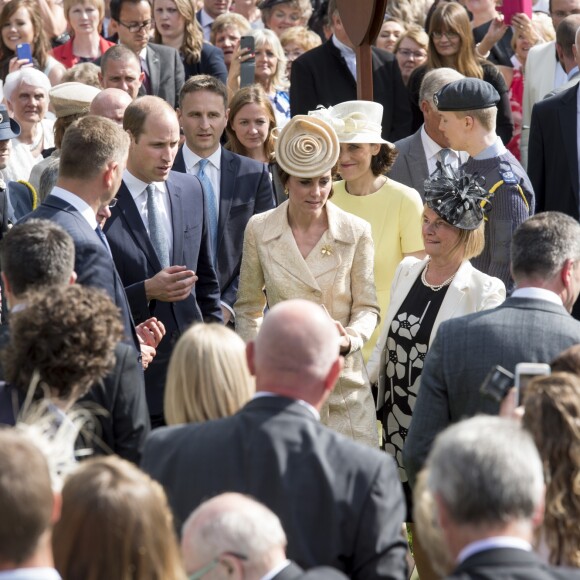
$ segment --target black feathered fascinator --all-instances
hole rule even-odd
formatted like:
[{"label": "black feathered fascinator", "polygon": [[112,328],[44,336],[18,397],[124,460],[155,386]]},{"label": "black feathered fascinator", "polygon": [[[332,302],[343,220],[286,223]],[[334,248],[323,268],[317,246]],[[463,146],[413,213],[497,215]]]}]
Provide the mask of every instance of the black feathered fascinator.
[{"label": "black feathered fascinator", "polygon": [[424,182],[425,203],[443,219],[450,224],[460,229],[469,230],[476,230],[484,219],[484,215],[490,211],[491,207],[489,200],[493,195],[487,192],[484,188],[485,178],[476,174],[472,175],[467,174],[461,169],[456,169],[449,165],[438,164],[437,170]]}]

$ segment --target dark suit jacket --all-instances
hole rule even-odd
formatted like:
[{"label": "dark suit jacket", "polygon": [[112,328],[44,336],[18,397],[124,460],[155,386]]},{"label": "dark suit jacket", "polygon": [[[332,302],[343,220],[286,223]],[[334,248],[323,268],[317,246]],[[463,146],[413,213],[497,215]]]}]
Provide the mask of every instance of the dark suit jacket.
[{"label": "dark suit jacket", "polygon": [[498,404],[481,396],[479,389],[488,372],[496,365],[500,365],[512,373],[519,362],[535,362],[548,363],[566,348],[580,342],[580,322],[573,319],[563,307],[544,300],[511,297],[497,308],[446,321],[441,324],[426,356],[421,379],[421,384],[403,454],[405,465],[411,484],[423,465],[436,435],[450,424],[479,413],[497,414],[499,410]]},{"label": "dark suit jacket", "polygon": [[[164,99],[173,107],[178,107],[179,93],[184,83],[185,77],[184,68],[178,51],[174,48],[152,43],[149,43],[147,47],[147,64],[149,72],[152,94]],[[139,90],[139,97],[146,94],[145,86],[142,84]]]},{"label": "dark suit jacket", "polygon": [[553,567],[541,562],[535,554],[514,548],[496,548],[474,554],[463,562],[448,576],[448,580],[505,580],[580,580],[580,571],[576,569]]},{"label": "dark suit jacket", "polygon": [[428,166],[421,137],[421,127],[415,133],[394,143],[398,153],[397,157],[388,175],[392,179],[415,189],[418,191],[422,199],[424,198],[424,182],[429,176]]},{"label": "dark suit jacket", "polygon": [[[220,175],[220,198],[218,228],[217,273],[221,294],[221,300],[231,307],[236,302],[245,228],[252,215],[274,208],[274,200],[271,181],[267,166],[263,163],[235,154],[222,147]],[[182,149],[180,148],[174,162],[173,169],[182,173],[186,172]]]},{"label": "dark suit jacket", "polygon": [[75,245],[75,264],[74,269],[78,276],[77,283],[103,289],[113,300],[120,310],[124,326],[126,341],[134,346],[140,361],[140,349],[127,297],[111,256],[102,242],[79,211],[65,201],[50,194],[37,209],[27,215],[22,221],[26,221],[33,218],[50,220],[62,226],[72,237]]},{"label": "dark suit jacket", "polygon": [[536,195],[536,212],[549,211],[559,211],[578,219],[580,215],[579,206],[580,202],[579,187],[577,132],[577,97],[579,84],[551,98],[539,101],[533,108],[532,112],[528,153],[528,174]]},{"label": "dark suit jacket", "polygon": [[226,84],[227,80],[228,71],[224,62],[223,53],[220,49],[204,41],[201,53],[200,61],[189,65],[187,62],[183,62],[185,74],[185,80],[192,76],[203,74],[207,74],[213,76]]},{"label": "dark suit jacket", "polygon": [[[322,45],[306,52],[293,62],[291,73],[290,101],[292,114],[306,114],[320,105],[326,107],[343,102],[357,99],[357,87],[356,82],[339,51],[330,39]],[[382,137],[393,142],[411,134],[411,115],[409,99],[395,57],[388,52],[372,47],[372,54],[374,101],[383,104]]]},{"label": "dark suit jacket", "polygon": [[323,565],[335,567],[354,579],[388,578],[406,579],[405,543],[400,526],[405,517],[405,508],[399,479],[392,458],[386,454],[352,441],[319,423],[305,407],[293,400],[281,397],[261,397],[251,401],[234,416],[219,420],[159,429],[151,433],[146,443],[141,467],[164,486],[178,526],[182,524],[191,512],[204,500],[226,491],[235,491],[255,497],[278,515],[288,538],[288,556],[304,568]]},{"label": "dark suit jacket", "polygon": [[203,321],[222,321],[218,282],[211,261],[203,194],[198,178],[171,172],[166,183],[170,201],[173,232],[173,248],[172,265],[185,265],[200,277],[188,298],[179,302],[148,301],[145,292],[144,282],[160,271],[161,266],[134,201],[123,182],[117,194],[118,202],[104,227],[118,271],[125,287],[134,318],[139,324],[154,315],[166,326],[166,335],[157,349],[157,355],[145,373],[149,410],[152,415],[161,415],[163,407],[163,391],[167,367],[172,349],[179,336],[191,323]]},{"label": "dark suit jacket", "polygon": [[292,561],[287,567],[273,577],[272,580],[346,580],[347,576],[335,569],[330,567],[316,567],[306,571]]}]

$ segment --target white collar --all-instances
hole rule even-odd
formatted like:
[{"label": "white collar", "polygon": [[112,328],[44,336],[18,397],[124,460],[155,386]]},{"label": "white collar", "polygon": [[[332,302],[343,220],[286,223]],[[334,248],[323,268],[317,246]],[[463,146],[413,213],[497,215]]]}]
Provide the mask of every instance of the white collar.
[{"label": "white collar", "polygon": [[260,580],[271,580],[277,576],[280,572],[286,568],[291,564],[290,560],[286,559],[263,576]]},{"label": "white collar", "polygon": [[430,159],[438,154],[442,147],[431,138],[427,133],[425,129],[424,123],[421,128],[421,133],[420,133],[423,146],[425,153],[427,159]]},{"label": "white collar", "polygon": [[210,26],[213,23],[214,19],[202,8],[200,12],[200,17],[201,25],[204,27]]},{"label": "white collar", "polygon": [[335,34],[333,34],[331,38],[332,38],[332,41],[336,48],[338,48],[341,53],[346,56],[351,56],[356,54],[354,50],[350,47],[343,43],[337,38]]},{"label": "white collar", "polygon": [[[133,199],[135,199],[140,196],[147,187],[149,183],[144,182],[132,175],[126,168],[123,173],[123,180]],[[162,192],[166,192],[165,182],[152,182],[155,188]]]},{"label": "white collar", "polygon": [[497,536],[475,541],[464,547],[458,555],[456,563],[459,564],[463,562],[473,555],[477,553],[497,548],[511,548],[523,550],[529,552],[533,551],[530,543],[520,538],[505,536]]},{"label": "white collar", "polygon": [[[203,158],[199,156],[188,147],[186,143],[184,143],[182,150],[184,161],[187,171],[191,171],[192,168],[196,166],[199,162]],[[221,167],[221,146],[218,146],[215,152],[206,158],[212,166],[213,165],[219,172]]]},{"label": "white collar", "polygon": [[86,202],[77,195],[69,191],[57,186],[52,189],[51,194],[65,201],[70,204],[78,210],[91,227],[94,231],[98,225],[97,222],[95,212]]},{"label": "white collar", "polygon": [[147,46],[145,46],[140,52],[138,56],[139,56],[140,60],[147,62]]},{"label": "white collar", "polygon": [[563,306],[563,301],[557,294],[552,291],[543,288],[531,287],[527,287],[519,289],[517,287],[510,296],[514,298],[528,298],[544,300],[558,305]]}]

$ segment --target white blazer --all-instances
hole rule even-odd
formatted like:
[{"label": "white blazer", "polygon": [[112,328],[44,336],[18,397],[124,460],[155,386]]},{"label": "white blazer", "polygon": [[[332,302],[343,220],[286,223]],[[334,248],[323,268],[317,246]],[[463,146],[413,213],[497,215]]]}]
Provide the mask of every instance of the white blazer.
[{"label": "white blazer", "polygon": [[[469,261],[465,260],[458,270],[446,293],[434,323],[430,336],[429,345],[431,345],[440,324],[445,320],[496,307],[504,301],[506,297],[505,286],[501,280],[483,273],[473,267]],[[391,299],[382,332],[367,364],[367,369],[371,385],[379,380],[379,372],[384,372],[384,364],[381,365],[381,356],[385,346],[391,324],[413,285],[421,274],[428,262],[428,257],[422,260],[412,257],[407,257],[402,260],[398,267],[394,277],[391,289]]]},{"label": "white blazer", "polygon": [[555,40],[532,47],[527,56],[525,68],[525,78],[522,109],[522,129],[520,142],[521,164],[527,170],[527,164],[529,133],[532,111],[534,104],[541,100],[553,89],[557,62]]}]

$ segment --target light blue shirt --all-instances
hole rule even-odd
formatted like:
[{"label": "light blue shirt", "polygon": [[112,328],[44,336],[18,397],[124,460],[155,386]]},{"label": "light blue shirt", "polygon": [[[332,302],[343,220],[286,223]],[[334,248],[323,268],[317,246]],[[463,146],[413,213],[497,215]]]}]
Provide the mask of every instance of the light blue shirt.
[{"label": "light blue shirt", "polygon": [[46,567],[36,567],[34,568],[22,568],[9,571],[0,572],[0,580],[62,580],[60,575],[55,569]]},{"label": "light blue shirt", "polygon": [[497,548],[508,548],[519,549],[524,551],[531,552],[532,548],[528,542],[520,538],[505,536],[499,536],[482,539],[471,543],[464,547],[458,555],[456,563],[460,564],[475,554]]}]

